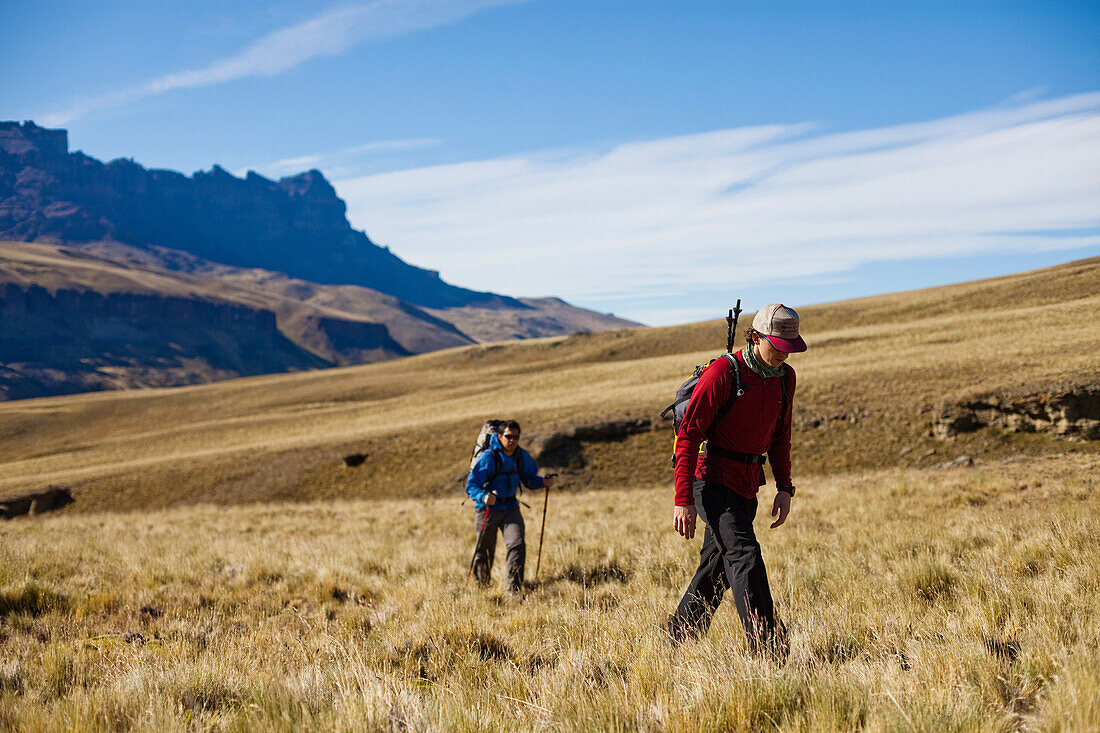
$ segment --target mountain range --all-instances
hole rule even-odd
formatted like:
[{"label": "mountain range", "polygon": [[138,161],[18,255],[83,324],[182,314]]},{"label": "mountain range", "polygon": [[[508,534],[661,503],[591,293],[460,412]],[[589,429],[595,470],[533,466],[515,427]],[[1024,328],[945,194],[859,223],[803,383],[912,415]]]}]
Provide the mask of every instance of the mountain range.
[{"label": "mountain range", "polygon": [[218,167],[188,177],[175,171],[147,169],[127,158],[104,163],[80,152],[69,152],[67,131],[42,128],[32,123],[0,122],[0,400],[103,389],[183,385],[247,375],[367,363],[465,344],[638,326],[633,322],[572,306],[556,298],[517,298],[462,288],[443,281],[438,272],[410,265],[348,224],[345,204],[319,170],[273,181],[251,172],[241,179]]}]

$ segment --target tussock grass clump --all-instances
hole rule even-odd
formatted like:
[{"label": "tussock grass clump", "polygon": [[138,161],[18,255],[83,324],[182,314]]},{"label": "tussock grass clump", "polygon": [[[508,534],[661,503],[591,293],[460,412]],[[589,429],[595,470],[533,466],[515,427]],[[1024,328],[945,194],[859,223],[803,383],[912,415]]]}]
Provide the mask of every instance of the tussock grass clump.
[{"label": "tussock grass clump", "polygon": [[0,589],[0,615],[5,615],[10,613],[27,615],[37,617],[51,611],[60,611],[65,609],[68,603],[66,596],[40,584],[33,580],[27,580],[22,583],[13,587]]},{"label": "tussock grass clump", "polygon": [[931,604],[950,601],[955,583],[955,577],[949,568],[939,562],[924,560],[916,563],[913,567],[909,568],[904,578],[905,585],[917,596]]},{"label": "tussock grass clump", "polygon": [[0,695],[6,692],[10,692],[21,695],[24,691],[24,677],[19,661],[14,659],[11,659],[0,662]]},{"label": "tussock grass clump", "polygon": [[608,562],[590,567],[586,567],[574,564],[569,565],[562,570],[559,577],[586,587],[592,587],[611,582],[624,583],[629,579],[629,571],[621,566],[618,562],[608,560]]},{"label": "tussock grass clump", "polygon": [[[59,516],[0,525],[0,564],[7,607],[0,622],[0,722],[12,730],[547,730],[788,731],[872,730],[1088,730],[1100,722],[1100,578],[1100,511],[1093,500],[1099,463],[1087,456],[1068,454],[1059,462],[989,465],[958,473],[892,470],[802,481],[788,525],[771,532],[763,515],[757,525],[780,615],[789,630],[790,650],[784,662],[751,656],[729,598],[705,638],[672,649],[660,628],[695,568],[700,540],[684,541],[670,529],[670,489],[657,487],[553,495],[539,576],[518,600],[496,584],[484,590],[464,578],[473,538],[468,509],[453,498],[440,499],[182,508],[147,514]],[[980,506],[954,499],[972,492],[987,497]]]}]

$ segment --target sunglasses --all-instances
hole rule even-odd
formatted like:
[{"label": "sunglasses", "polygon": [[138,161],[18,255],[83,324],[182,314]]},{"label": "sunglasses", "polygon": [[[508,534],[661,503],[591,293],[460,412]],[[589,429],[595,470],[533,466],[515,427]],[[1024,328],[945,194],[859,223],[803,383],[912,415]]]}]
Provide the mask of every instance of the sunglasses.
[{"label": "sunglasses", "polygon": [[519,434],[505,434],[500,435],[503,439],[514,440],[518,440],[520,436]]}]

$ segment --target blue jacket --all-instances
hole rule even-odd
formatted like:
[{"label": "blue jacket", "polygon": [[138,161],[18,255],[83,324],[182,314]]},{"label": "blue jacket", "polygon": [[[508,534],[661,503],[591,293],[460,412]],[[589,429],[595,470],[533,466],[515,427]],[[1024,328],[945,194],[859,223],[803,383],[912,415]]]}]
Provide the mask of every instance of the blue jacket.
[{"label": "blue jacket", "polygon": [[[525,449],[517,448],[511,457],[505,454],[498,435],[491,435],[490,440],[490,448],[482,452],[468,477],[466,486],[467,494],[473,499],[478,510],[484,510],[486,497],[489,489],[497,495],[497,502],[490,507],[495,511],[504,511],[518,506],[517,493],[521,483],[529,489],[536,489],[544,486],[543,479],[537,475],[538,468],[535,461]],[[496,470],[496,461],[494,457],[494,449],[501,460],[501,470],[486,487],[490,477]]]}]

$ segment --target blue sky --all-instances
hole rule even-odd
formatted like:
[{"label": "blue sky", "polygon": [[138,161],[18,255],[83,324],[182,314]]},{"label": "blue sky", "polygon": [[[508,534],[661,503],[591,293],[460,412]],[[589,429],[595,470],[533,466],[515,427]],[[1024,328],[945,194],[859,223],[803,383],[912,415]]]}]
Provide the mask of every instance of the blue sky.
[{"label": "blue sky", "polygon": [[168,2],[164,0],[104,0],[98,4],[44,1],[6,7],[0,36],[0,117],[68,128],[71,146],[105,161],[119,156],[188,173],[217,164],[240,174],[250,169],[275,177],[315,167],[324,171],[348,203],[351,223],[414,264],[439,270],[453,284],[523,296],[558,295],[576,304],[659,325],[719,316],[739,296],[750,309],[770,301],[806,304],[990,276],[1100,254],[1100,2],[691,2],[520,0],[369,0],[365,2]]}]

